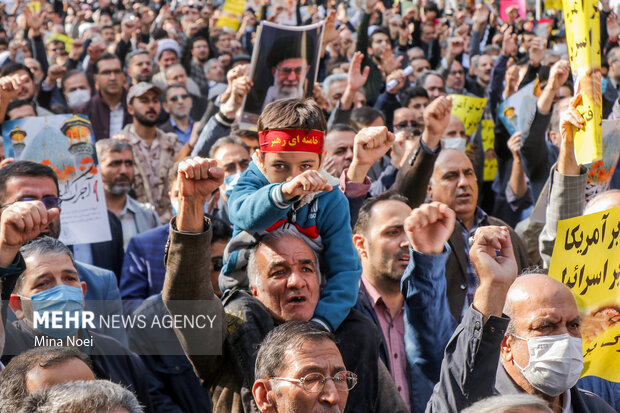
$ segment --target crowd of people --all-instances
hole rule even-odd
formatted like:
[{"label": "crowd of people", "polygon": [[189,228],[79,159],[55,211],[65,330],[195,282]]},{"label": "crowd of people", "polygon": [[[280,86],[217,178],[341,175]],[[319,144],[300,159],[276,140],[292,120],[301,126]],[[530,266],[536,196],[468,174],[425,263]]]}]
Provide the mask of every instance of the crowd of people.
[{"label": "crowd of people", "polygon": [[[576,161],[574,135],[586,122],[577,109],[582,97],[572,81],[562,10],[544,10],[545,26],[529,11],[511,5],[500,19],[500,3],[420,0],[411,4],[389,0],[298,2],[248,1],[236,29],[222,3],[200,0],[13,1],[0,2],[0,119],[33,122],[54,114],[83,114],[90,121],[105,198],[111,241],[66,245],[60,241],[62,200],[58,176],[49,165],[0,155],[0,280],[2,309],[0,323],[0,412],[413,412],[504,412],[603,413],[620,411],[620,384],[596,376],[580,377],[584,367],[580,313],[571,289],[547,274],[561,220],[620,207],[620,172],[588,192],[588,169]],[[262,21],[300,26],[323,21],[320,55],[316,57],[317,79],[311,91],[304,87],[312,73],[305,50],[283,52],[268,64],[273,77],[255,128],[245,129],[239,121],[246,97],[254,91],[251,62]],[[155,331],[106,326],[45,329],[33,322],[33,312],[68,310],[151,318],[187,315],[180,302],[193,302],[199,314],[213,314],[220,321],[216,330],[182,326]],[[620,119],[620,23],[608,0],[600,0],[603,119]],[[510,134],[498,116],[498,105],[536,79],[541,87],[530,128]],[[473,129],[452,111],[456,94],[487,99],[482,119]],[[494,146],[484,148],[481,122],[493,121]],[[498,164],[493,178],[484,175],[489,162]],[[616,306],[607,325],[620,321]],[[543,206],[536,220],[531,213],[535,204]]]}]

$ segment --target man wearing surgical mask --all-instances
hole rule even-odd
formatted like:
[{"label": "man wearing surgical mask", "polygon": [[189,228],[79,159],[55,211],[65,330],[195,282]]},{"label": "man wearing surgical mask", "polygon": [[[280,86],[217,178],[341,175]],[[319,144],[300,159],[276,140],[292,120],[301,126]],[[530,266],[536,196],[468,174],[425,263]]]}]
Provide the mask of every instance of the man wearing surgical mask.
[{"label": "man wearing surgical mask", "polygon": [[535,272],[517,277],[517,263],[507,227],[481,227],[472,238],[470,257],[480,278],[480,284],[473,301],[447,346],[440,379],[425,412],[460,411],[479,400],[492,395],[527,393],[543,398],[555,413],[611,413],[616,411],[595,394],[575,387],[584,365],[580,327],[581,321],[575,298],[565,285],[545,274]]},{"label": "man wearing surgical mask", "polygon": [[67,72],[62,79],[62,87],[63,95],[67,103],[67,106],[70,111],[75,111],[77,107],[88,102],[91,98],[91,89],[86,76],[81,70],[74,69]]},{"label": "man wearing surgical mask", "polygon": [[[47,312],[81,313],[84,306],[84,296],[86,292],[86,283],[80,281],[76,264],[70,251],[63,243],[51,237],[45,236],[36,239],[23,246],[20,251],[26,267],[17,280],[9,304],[18,320],[7,329],[7,344],[5,354],[9,356],[19,354],[34,347],[45,346],[58,346],[61,339],[64,346],[74,346],[66,337],[72,337],[90,340],[81,343],[80,350],[91,355],[91,359],[96,370],[134,390],[141,403],[151,412],[147,373],[142,361],[116,340],[85,328],[77,323],[65,323],[62,328],[53,328],[52,323],[40,325],[34,328],[34,312],[42,313]],[[41,344],[41,335],[50,340]]]}]

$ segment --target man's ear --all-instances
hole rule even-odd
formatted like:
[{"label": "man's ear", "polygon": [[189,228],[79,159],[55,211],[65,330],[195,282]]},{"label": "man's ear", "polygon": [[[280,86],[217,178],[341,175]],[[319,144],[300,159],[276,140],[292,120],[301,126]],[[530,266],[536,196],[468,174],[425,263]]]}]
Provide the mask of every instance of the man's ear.
[{"label": "man's ear", "polygon": [[500,354],[503,361],[508,363],[509,362],[513,361],[513,356],[511,346],[513,339],[514,338],[510,335],[508,334],[503,337],[500,347]]},{"label": "man's ear", "polygon": [[257,296],[258,290],[255,285],[250,285],[249,287],[251,292],[253,296]]},{"label": "man's ear", "polygon": [[367,248],[366,244],[366,240],[364,236],[356,233],[357,234],[353,234],[353,242],[356,249],[361,259],[362,258],[368,258]]},{"label": "man's ear", "polygon": [[129,104],[127,106],[127,110],[130,115],[134,116],[135,112],[133,107]]},{"label": "man's ear", "polygon": [[17,319],[20,320],[24,318],[25,316],[24,312],[22,308],[21,298],[19,295],[15,294],[11,294],[9,301],[9,306],[14,313]]},{"label": "man's ear", "polygon": [[162,106],[165,111],[169,113],[171,112],[168,110],[168,106],[166,102],[164,102],[166,101],[162,102]]},{"label": "man's ear", "polygon": [[430,182],[429,183],[427,186],[427,199],[428,197],[431,201],[432,199],[432,186]]},{"label": "man's ear", "polygon": [[276,406],[272,393],[271,387],[268,380],[264,379],[259,379],[255,381],[252,390],[253,395],[256,403],[259,409],[263,413],[267,413],[276,412]]}]

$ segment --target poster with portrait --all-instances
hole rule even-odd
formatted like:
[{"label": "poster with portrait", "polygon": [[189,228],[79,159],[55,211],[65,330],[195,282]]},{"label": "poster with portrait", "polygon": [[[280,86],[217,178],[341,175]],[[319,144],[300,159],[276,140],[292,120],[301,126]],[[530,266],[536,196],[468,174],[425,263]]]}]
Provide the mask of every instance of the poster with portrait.
[{"label": "poster with portrait", "polygon": [[268,104],[279,99],[308,97],[312,95],[314,82],[317,78],[322,38],[323,22],[311,25],[294,27],[290,26],[283,26],[263,21],[259,27],[251,62],[250,76],[253,82],[253,86],[250,92],[246,97],[242,106],[242,111],[239,121],[241,128],[255,131],[258,118],[264,107]]},{"label": "poster with portrait", "polygon": [[60,220],[61,230],[59,239],[64,243],[70,245],[109,241],[111,237],[104,191],[102,180],[98,169],[91,122],[83,115],[67,115],[48,116],[24,118],[3,123],[2,132],[6,156],[18,160],[28,160],[49,166],[56,172],[58,179],[61,211]]}]

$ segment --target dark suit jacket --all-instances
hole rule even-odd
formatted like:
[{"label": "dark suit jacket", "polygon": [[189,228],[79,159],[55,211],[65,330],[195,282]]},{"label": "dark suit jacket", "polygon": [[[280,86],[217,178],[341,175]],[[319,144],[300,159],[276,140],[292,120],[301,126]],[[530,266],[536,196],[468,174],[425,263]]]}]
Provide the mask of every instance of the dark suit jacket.
[{"label": "dark suit jacket", "polygon": [[[78,107],[76,111],[77,113],[87,115],[91,122],[96,141],[103,139],[110,138],[110,109],[98,92],[86,103]],[[126,101],[127,93],[125,90],[121,101],[124,109],[123,127],[130,123],[134,120],[127,110],[127,103]]]},{"label": "dark suit jacket", "polygon": [[119,218],[111,212],[107,210],[112,239],[109,241],[90,244],[92,253],[93,262],[92,264],[98,267],[110,270],[116,275],[117,283],[120,278],[124,256],[122,226]]},{"label": "dark suit jacket", "polygon": [[[466,247],[461,232],[462,224],[457,221],[455,224],[455,228],[449,240],[451,252],[446,265],[447,295],[451,313],[456,320],[460,320],[466,296],[467,288],[467,278],[466,280],[467,266]],[[530,265],[526,247],[524,243],[518,235],[506,223],[495,217],[488,216],[488,225],[499,226],[508,226],[519,271],[520,272]]]}]

